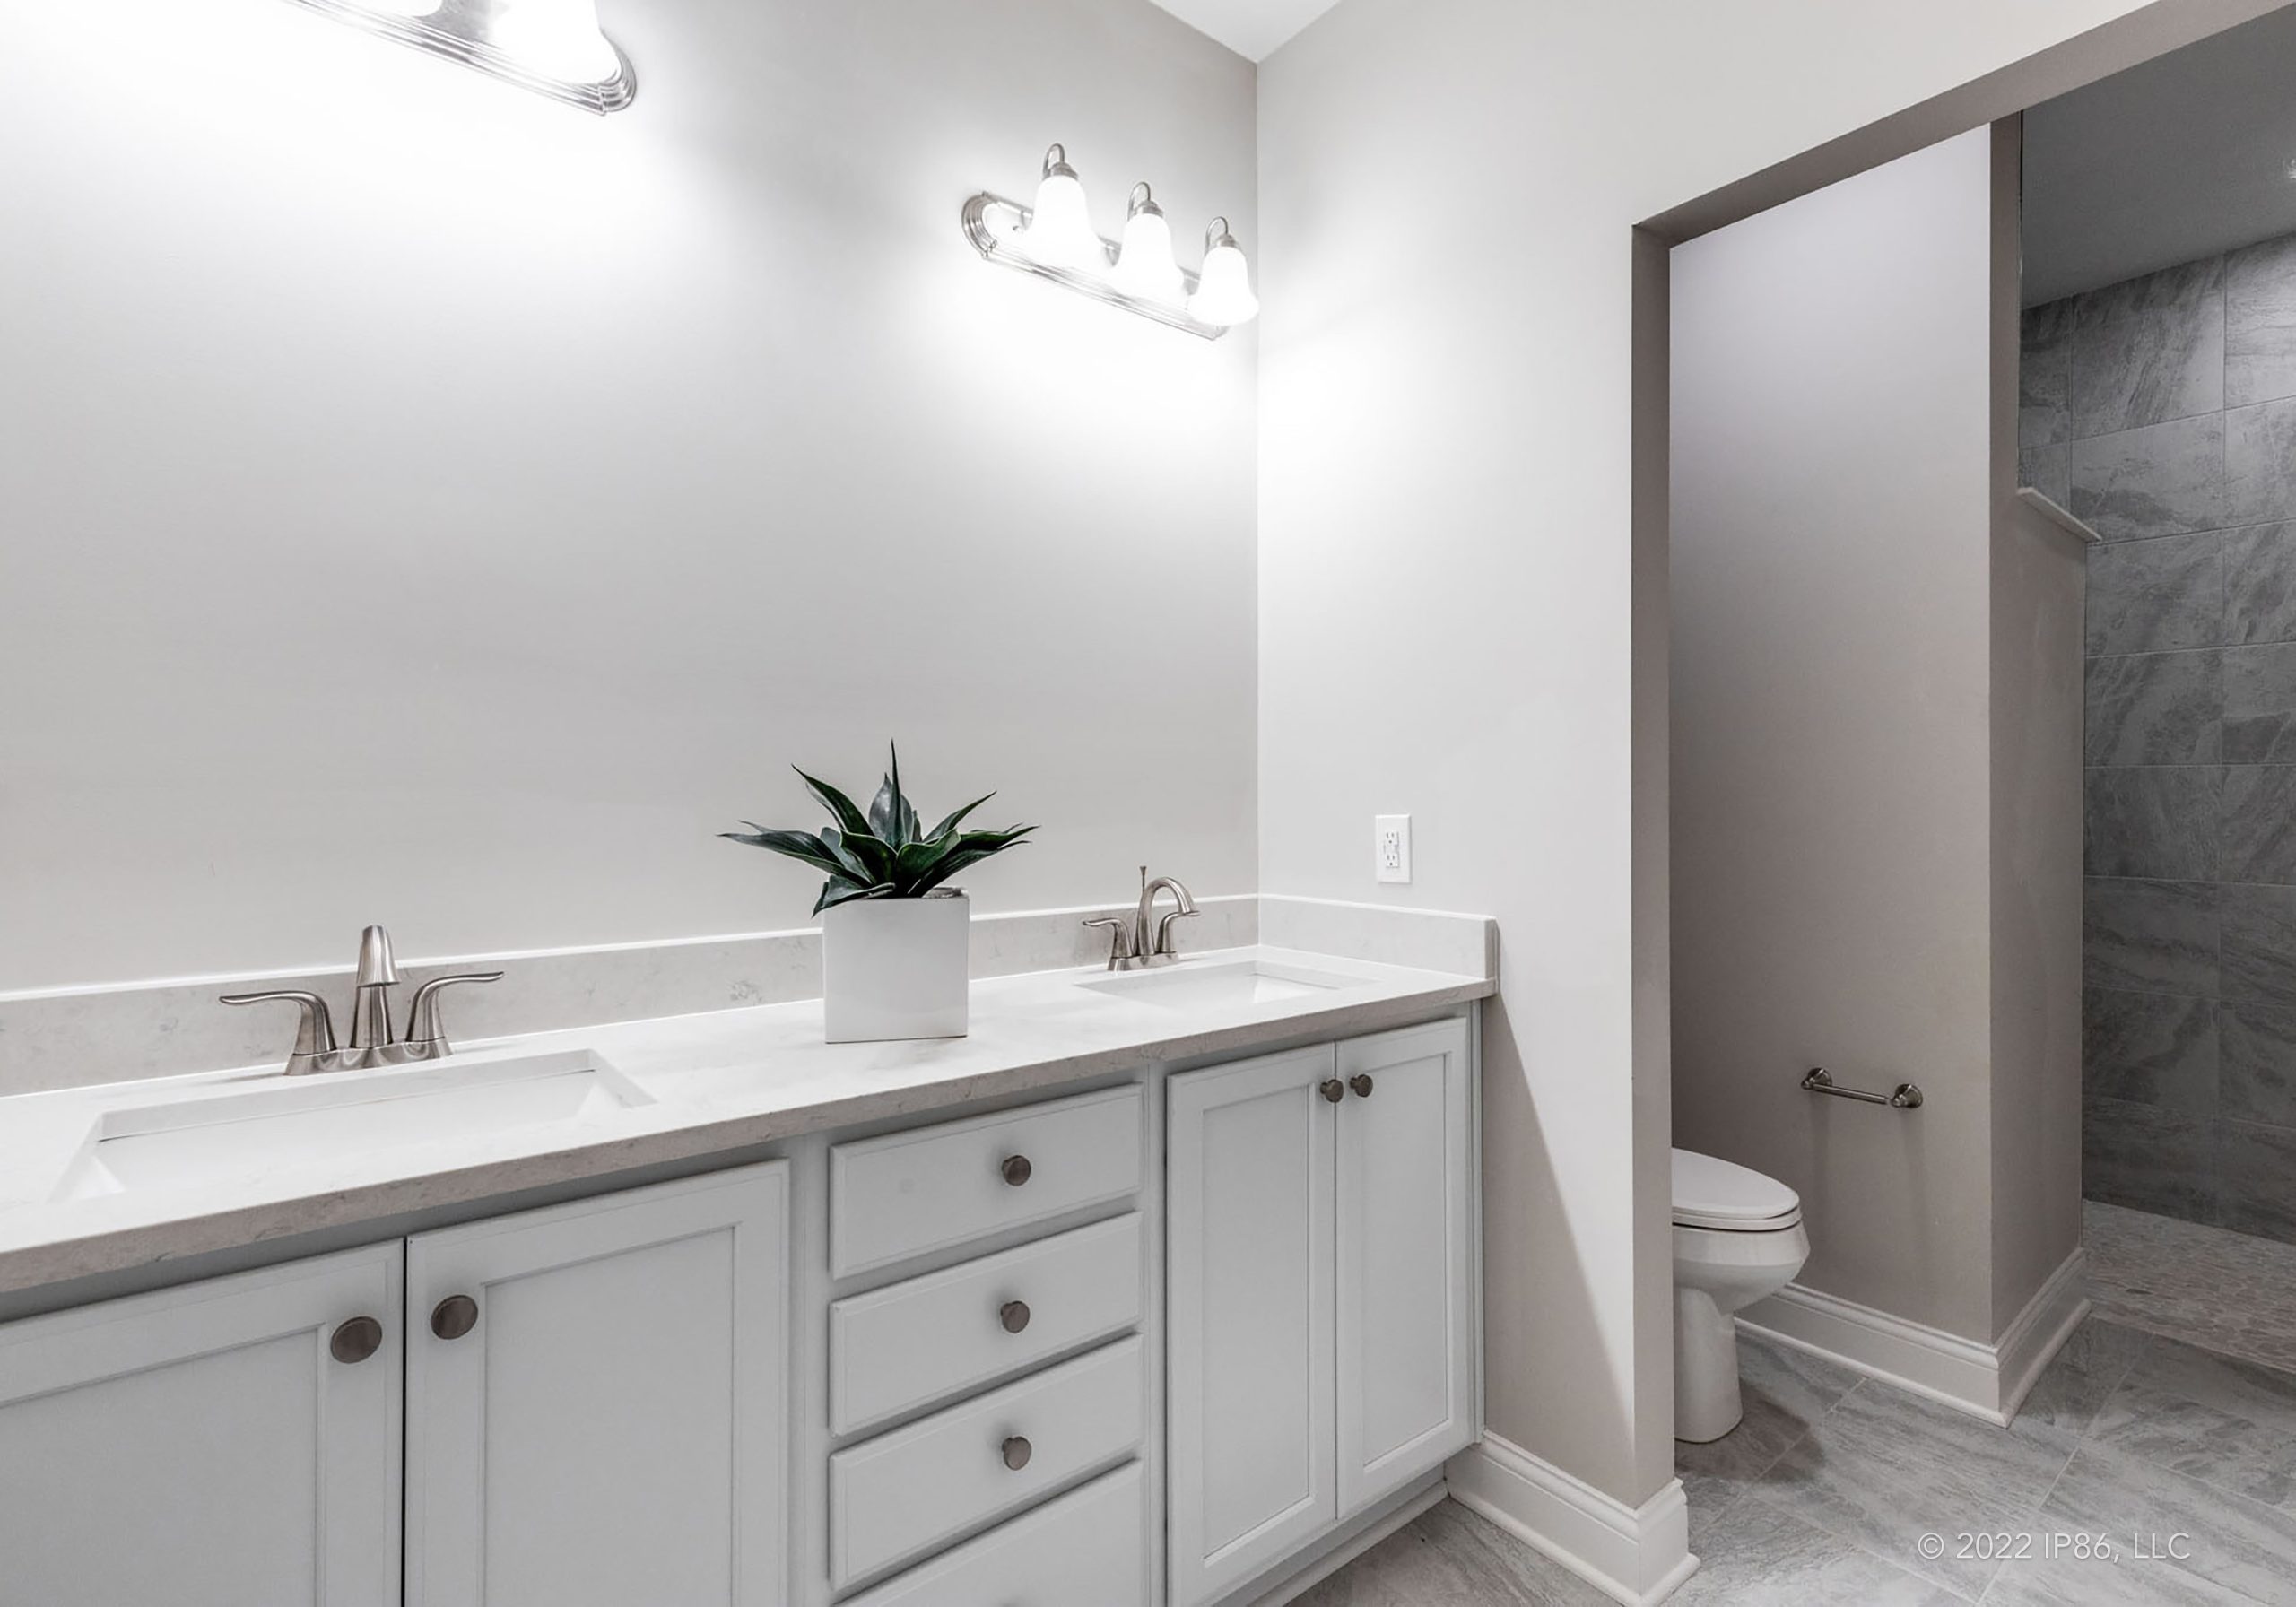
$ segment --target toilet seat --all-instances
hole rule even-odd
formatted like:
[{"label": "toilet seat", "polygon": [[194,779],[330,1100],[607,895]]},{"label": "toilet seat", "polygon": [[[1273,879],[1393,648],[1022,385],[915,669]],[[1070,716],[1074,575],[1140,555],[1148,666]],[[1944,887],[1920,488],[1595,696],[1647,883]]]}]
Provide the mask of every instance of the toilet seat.
[{"label": "toilet seat", "polygon": [[1673,1151],[1673,1222],[1676,1228],[1736,1233],[1773,1233],[1794,1229],[1802,1221],[1798,1197],[1791,1188],[1761,1173],[1716,1158],[1678,1149]]}]

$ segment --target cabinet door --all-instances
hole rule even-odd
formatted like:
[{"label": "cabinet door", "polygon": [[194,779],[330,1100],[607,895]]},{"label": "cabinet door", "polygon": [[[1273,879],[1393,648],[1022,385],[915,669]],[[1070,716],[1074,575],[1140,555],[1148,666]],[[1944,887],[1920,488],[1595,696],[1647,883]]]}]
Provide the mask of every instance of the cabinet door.
[{"label": "cabinet door", "polygon": [[[164,1603],[178,1607],[396,1607],[399,1602],[401,1247],[395,1243],[15,1323],[0,1329],[0,1602],[59,1607]],[[344,1337],[341,1360],[330,1350],[339,1328],[361,1317],[374,1319]]]},{"label": "cabinet door", "polygon": [[787,1596],[784,1481],[787,1409],[787,1162],[776,1162],[422,1235],[409,1241],[407,1607],[779,1607]]},{"label": "cabinet door", "polygon": [[1323,1091],[1336,1072],[1334,1049],[1320,1047],[1170,1078],[1168,1097],[1168,1329],[1170,1596],[1175,1607],[1208,1602],[1309,1541],[1337,1517],[1334,1366],[1334,1130],[1338,1108]]},{"label": "cabinet door", "polygon": [[1471,1080],[1465,1022],[1448,1021],[1341,1044],[1338,1070],[1351,1088],[1338,1121],[1337,1344],[1340,1507],[1348,1516],[1439,1465],[1475,1438],[1475,1311],[1472,1227]]}]

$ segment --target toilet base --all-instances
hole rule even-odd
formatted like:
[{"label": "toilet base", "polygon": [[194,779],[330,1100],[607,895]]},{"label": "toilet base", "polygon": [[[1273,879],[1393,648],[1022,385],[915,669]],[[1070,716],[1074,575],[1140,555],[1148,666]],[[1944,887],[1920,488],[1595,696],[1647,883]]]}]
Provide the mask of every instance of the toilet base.
[{"label": "toilet base", "polygon": [[1735,1325],[1732,1316],[1722,1311],[1709,1292],[1678,1287],[1675,1292],[1675,1377],[1674,1438],[1700,1444],[1722,1438],[1735,1428],[1743,1417]]}]

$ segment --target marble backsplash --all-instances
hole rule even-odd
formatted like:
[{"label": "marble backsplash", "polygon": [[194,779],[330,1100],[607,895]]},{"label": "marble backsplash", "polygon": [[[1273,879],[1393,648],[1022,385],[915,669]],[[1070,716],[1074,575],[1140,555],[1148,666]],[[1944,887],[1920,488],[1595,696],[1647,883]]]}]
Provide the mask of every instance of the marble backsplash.
[{"label": "marble backsplash", "polygon": [[[807,1000],[820,995],[820,933],[804,930],[557,951],[402,960],[402,1001],[421,980],[458,970],[504,969],[503,983],[457,991],[447,1001],[449,1031],[465,1041]],[[317,971],[216,977],[41,993],[0,993],[0,1097],[283,1060],[294,1027],[287,1006],[230,1009],[216,1003],[219,994],[272,989],[311,990],[328,999],[340,1033],[349,1027],[352,968]],[[1199,899],[1199,916],[1176,929],[1183,948],[1195,951],[1268,943],[1467,975],[1495,976],[1495,927],[1485,918],[1307,899],[1238,895]],[[1084,918],[1130,914],[1130,905],[977,916],[971,927],[971,973],[980,979],[1091,964],[1106,957],[1109,934],[1083,926]]]}]

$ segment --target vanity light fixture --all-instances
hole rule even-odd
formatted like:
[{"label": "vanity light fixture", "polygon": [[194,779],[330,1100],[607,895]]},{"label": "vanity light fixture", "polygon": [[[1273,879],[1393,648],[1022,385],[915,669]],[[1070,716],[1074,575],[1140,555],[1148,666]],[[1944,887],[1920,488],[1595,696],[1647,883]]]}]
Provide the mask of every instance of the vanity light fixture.
[{"label": "vanity light fixture", "polygon": [[966,234],[986,260],[1052,280],[1086,295],[1211,340],[1257,316],[1259,305],[1250,288],[1248,265],[1225,219],[1216,219],[1207,235],[1207,257],[1203,275],[1187,273],[1176,261],[1169,222],[1145,182],[1134,187],[1121,243],[1102,239],[1091,225],[1083,187],[1061,144],[1048,150],[1033,208],[986,191],[967,201],[961,215]]},{"label": "vanity light fixture", "polygon": [[1258,316],[1259,303],[1250,286],[1248,262],[1224,218],[1219,218],[1207,229],[1207,252],[1197,289],[1188,302],[1189,312],[1203,322],[1222,326],[1234,326],[1248,322]]},{"label": "vanity light fixture", "polygon": [[292,0],[296,4],[600,115],[629,107],[637,87],[631,65],[598,26],[596,0]]},{"label": "vanity light fixture", "polygon": [[1173,308],[1186,305],[1188,292],[1175,256],[1171,231],[1162,209],[1153,199],[1150,186],[1144,182],[1135,185],[1111,283],[1121,291]]}]

